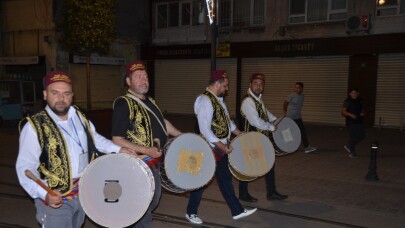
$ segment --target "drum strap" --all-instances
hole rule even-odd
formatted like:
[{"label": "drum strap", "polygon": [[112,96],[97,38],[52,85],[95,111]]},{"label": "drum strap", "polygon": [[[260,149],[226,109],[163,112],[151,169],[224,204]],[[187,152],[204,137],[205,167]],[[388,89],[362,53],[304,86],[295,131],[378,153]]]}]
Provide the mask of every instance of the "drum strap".
[{"label": "drum strap", "polygon": [[129,93],[127,93],[127,96],[133,99],[143,106],[146,110],[147,110],[152,114],[153,114],[155,118],[156,118],[160,125],[166,135],[168,135],[168,133],[166,129],[160,120],[152,110],[148,107],[137,97]]}]

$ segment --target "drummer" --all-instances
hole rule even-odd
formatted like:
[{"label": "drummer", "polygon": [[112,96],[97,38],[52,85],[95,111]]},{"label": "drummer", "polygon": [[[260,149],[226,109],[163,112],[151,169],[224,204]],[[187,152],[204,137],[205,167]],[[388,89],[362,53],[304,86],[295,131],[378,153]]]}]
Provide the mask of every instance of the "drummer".
[{"label": "drummer", "polygon": [[149,166],[153,174],[155,182],[155,190],[153,199],[145,215],[131,227],[152,227],[152,211],[158,205],[161,193],[161,185],[159,169],[159,165],[162,152],[159,146],[154,144],[155,138],[161,146],[165,145],[168,135],[177,136],[182,133],[177,129],[167,120],[163,116],[154,99],[147,95],[149,88],[149,82],[145,64],[140,61],[134,61],[127,65],[126,70],[126,83],[129,88],[126,95],[117,98],[114,103],[113,107],[112,130],[112,140],[119,145],[130,148],[137,152],[138,156]]},{"label": "drummer", "polygon": [[[20,123],[19,152],[16,163],[17,176],[21,185],[34,200],[35,204],[37,221],[44,227],[81,227],[85,219],[85,213],[78,199],[78,188],[79,178],[90,160],[94,157],[97,150],[105,153],[116,152],[122,152],[135,155],[134,151],[118,146],[97,133],[94,126],[76,106],[72,106],[73,95],[71,78],[68,73],[55,71],[47,74],[44,79],[43,97],[47,104],[45,108],[34,115],[24,118]],[[29,170],[51,189],[49,193],[36,182],[29,179],[24,173]]]},{"label": "drummer", "polygon": [[[261,73],[252,73],[250,81],[250,86],[245,97],[243,99],[241,105],[241,113],[243,124],[243,130],[247,132],[256,131],[261,133],[269,137],[270,135],[277,128],[272,124],[277,118],[270,112],[266,108],[262,99],[262,93],[264,89],[265,81],[265,75]],[[276,191],[275,176],[275,163],[271,170],[265,175],[267,196],[267,200],[284,200],[289,196],[281,194]],[[239,181],[239,199],[248,202],[256,202],[258,199],[250,195],[248,191],[248,182],[244,181]]]},{"label": "drummer", "polygon": [[[198,96],[194,104],[194,109],[198,122],[198,129],[213,149],[213,152],[216,158],[216,165],[215,176],[221,192],[230,210],[234,220],[241,219],[254,213],[258,209],[244,209],[235,195],[234,189],[232,183],[232,175],[228,167],[228,154],[232,152],[232,148],[228,144],[231,133],[237,135],[242,134],[230,118],[228,111],[223,99],[225,94],[228,89],[228,77],[226,72],[222,70],[212,72],[209,84],[204,93]],[[202,224],[203,222],[197,215],[198,208],[203,194],[204,188],[199,189],[191,192],[185,217],[190,222],[196,224]]]}]

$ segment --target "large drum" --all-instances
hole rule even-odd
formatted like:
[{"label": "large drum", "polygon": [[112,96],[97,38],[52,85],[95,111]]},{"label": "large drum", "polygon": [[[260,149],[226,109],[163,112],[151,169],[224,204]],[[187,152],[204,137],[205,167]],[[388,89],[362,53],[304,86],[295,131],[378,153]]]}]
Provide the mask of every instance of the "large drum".
[{"label": "large drum", "polygon": [[233,139],[231,143],[233,150],[228,156],[229,160],[229,167],[232,174],[238,179],[244,181],[250,181],[264,175],[272,169],[275,159],[274,148],[271,142],[268,137],[260,133],[256,132],[249,132],[240,135]]},{"label": "large drum", "polygon": [[282,117],[276,121],[277,129],[273,133],[272,132],[274,141],[278,148],[284,152],[289,153],[295,152],[299,147],[301,143],[301,133],[299,128],[297,124],[290,118],[286,117]]},{"label": "large drum", "polygon": [[110,154],[98,158],[92,161],[85,169],[79,183],[79,196],[80,202],[87,216],[100,225],[107,227],[126,227],[138,221],[144,214],[147,210],[154,194],[155,182],[152,173],[149,168],[141,159],[125,154]]},{"label": "large drum", "polygon": [[207,184],[212,178],[215,172],[215,159],[212,151],[208,143],[201,137],[193,133],[185,133],[169,140],[164,147],[164,163],[160,166],[162,185],[165,189],[175,193],[180,193],[191,190],[197,189]]}]

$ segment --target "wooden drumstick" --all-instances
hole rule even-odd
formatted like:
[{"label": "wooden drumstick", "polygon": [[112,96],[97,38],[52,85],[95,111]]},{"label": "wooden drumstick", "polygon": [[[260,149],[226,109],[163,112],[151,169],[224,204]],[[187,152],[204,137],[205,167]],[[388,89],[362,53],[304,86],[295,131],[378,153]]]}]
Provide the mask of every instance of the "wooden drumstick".
[{"label": "wooden drumstick", "polygon": [[47,186],[39,179],[29,170],[27,170],[29,169],[25,170],[25,175],[29,178],[34,181],[38,184],[45,190],[47,191],[47,193],[51,195],[56,197],[58,195]]},{"label": "wooden drumstick", "polygon": [[161,151],[160,142],[159,138],[154,138],[153,141],[154,146],[158,148],[159,151]]},{"label": "wooden drumstick", "polygon": [[277,129],[279,123],[287,116],[283,115],[281,118],[275,121],[274,125]]}]

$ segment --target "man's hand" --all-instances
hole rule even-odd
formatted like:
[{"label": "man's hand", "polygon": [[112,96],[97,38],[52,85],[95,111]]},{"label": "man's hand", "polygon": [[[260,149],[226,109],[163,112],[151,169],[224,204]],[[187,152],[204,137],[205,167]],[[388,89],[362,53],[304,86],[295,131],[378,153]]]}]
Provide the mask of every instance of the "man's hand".
[{"label": "man's hand", "polygon": [[144,154],[149,156],[153,158],[157,158],[161,157],[162,153],[163,152],[156,147],[146,147],[144,150]]},{"label": "man's hand", "polygon": [[136,151],[133,150],[129,148],[121,147],[121,150],[120,148],[119,153],[123,153],[128,154],[134,156],[138,155],[137,154]]},{"label": "man's hand", "polygon": [[51,195],[48,192],[45,198],[45,201],[47,205],[53,208],[58,208],[62,206],[63,204],[62,198],[62,194],[58,191],[53,191],[55,194],[55,196]]}]

